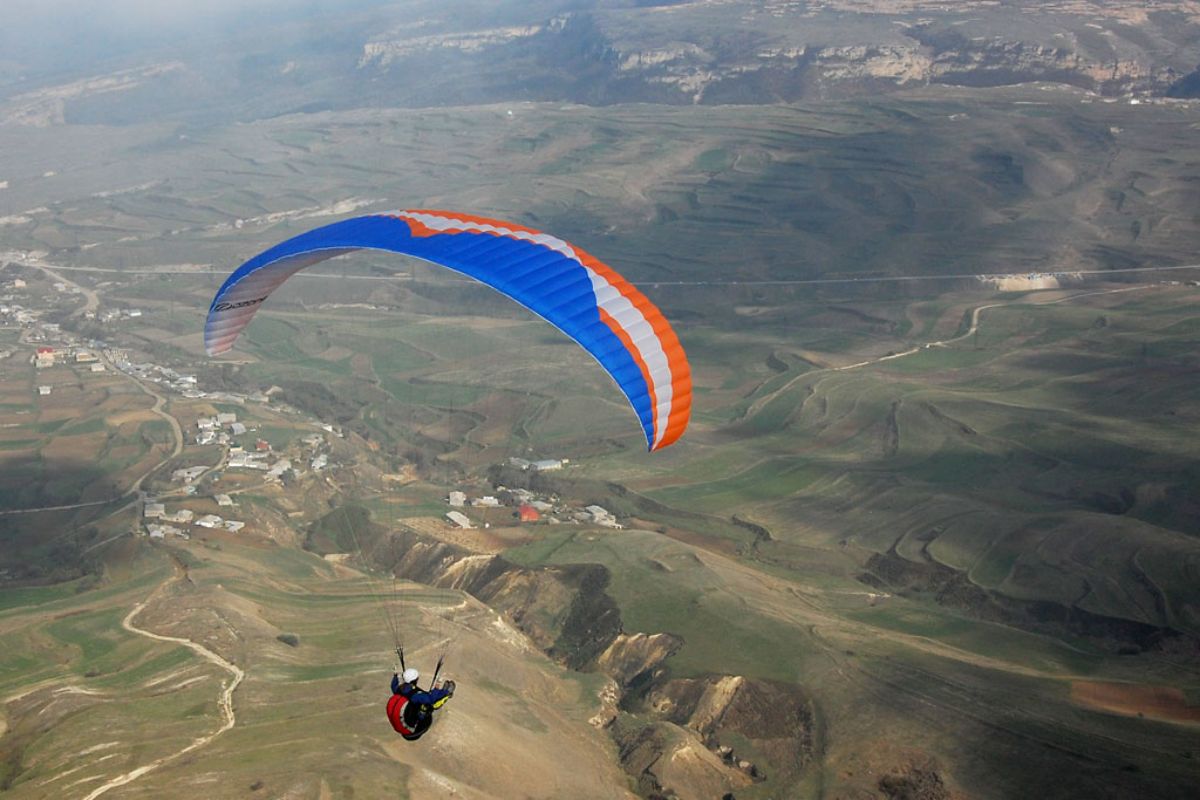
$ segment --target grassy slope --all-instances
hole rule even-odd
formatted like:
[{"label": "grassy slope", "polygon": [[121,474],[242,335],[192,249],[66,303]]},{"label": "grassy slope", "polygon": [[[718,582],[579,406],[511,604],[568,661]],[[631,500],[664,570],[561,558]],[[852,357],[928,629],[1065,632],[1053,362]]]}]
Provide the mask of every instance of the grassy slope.
[{"label": "grassy slope", "polygon": [[[602,736],[585,724],[596,707],[597,680],[565,674],[546,660],[507,641],[491,613],[454,592],[403,587],[387,601],[402,618],[410,660],[429,669],[444,637],[453,636],[447,669],[464,687],[418,750],[397,740],[383,721],[391,647],[376,582],[303,553],[226,544],[215,550],[195,541],[186,547],[190,578],[177,582],[163,547],[151,548],[127,575],[115,576],[108,589],[60,598],[0,595],[13,603],[41,600],[35,605],[15,605],[0,614],[0,690],[5,699],[8,796],[18,798],[77,792],[178,750],[221,724],[215,700],[228,675],[181,646],[150,641],[120,629],[128,609],[167,581],[165,588],[135,622],[158,632],[199,640],[241,666],[248,675],[235,694],[236,727],[186,758],[170,761],[122,790],[129,797],[184,796],[243,797],[255,784],[273,794],[331,792],[333,796],[425,796],[436,786],[454,785],[471,796],[504,797],[525,789],[544,796],[613,797],[624,781]],[[500,732],[514,712],[514,693],[534,696],[521,710],[522,725],[505,735]],[[548,756],[573,768],[528,778]],[[275,638],[281,631],[298,635],[301,644],[292,649]],[[505,675],[505,685],[486,682],[488,675]],[[65,724],[38,725],[41,717]]]}]

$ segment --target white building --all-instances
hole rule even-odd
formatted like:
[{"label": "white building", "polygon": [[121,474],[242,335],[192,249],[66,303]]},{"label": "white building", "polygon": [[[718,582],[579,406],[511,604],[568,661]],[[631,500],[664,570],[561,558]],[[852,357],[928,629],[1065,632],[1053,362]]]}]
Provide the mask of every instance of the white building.
[{"label": "white building", "polygon": [[245,435],[247,432],[247,427],[243,423],[235,422],[230,425],[230,431],[232,435],[237,436]]},{"label": "white building", "polygon": [[218,505],[222,507],[230,507],[234,505],[234,502],[230,495],[226,494],[215,494],[214,498]]},{"label": "white building", "polygon": [[585,511],[591,516],[591,521],[595,524],[605,527],[620,529],[623,528],[612,514],[604,508],[597,505],[590,505],[585,507]]},{"label": "white building", "polygon": [[237,422],[237,417],[236,413],[218,413],[216,417],[216,421],[218,425],[231,425]]},{"label": "white building", "polygon": [[144,509],[143,516],[146,518],[162,518],[166,512],[164,503],[146,503]]},{"label": "white building", "polygon": [[550,471],[562,469],[566,462],[562,460],[552,459],[533,461],[530,467],[536,471]]},{"label": "white building", "polygon": [[162,515],[161,519],[169,522],[190,523],[195,516],[193,511],[189,509],[179,509],[172,513]]},{"label": "white building", "polygon": [[291,460],[285,459],[280,459],[271,466],[267,473],[268,477],[278,478],[282,476],[283,473],[292,468]]},{"label": "white building", "polygon": [[226,520],[223,524],[225,529],[231,532],[237,532],[245,527],[245,522],[234,520]]},{"label": "white building", "polygon": [[452,507],[463,507],[466,502],[466,496],[464,492],[458,491],[451,491],[448,495],[448,504]]},{"label": "white building", "polygon": [[221,526],[223,523],[223,519],[219,516],[210,514],[197,519],[194,524],[207,528],[215,528]]},{"label": "white building", "polygon": [[445,515],[448,521],[455,526],[462,529],[473,529],[474,527],[469,518],[461,512],[451,511]]},{"label": "white building", "polygon": [[53,387],[49,385],[38,385],[38,391],[40,396],[46,396],[50,395]]},{"label": "white building", "polygon": [[500,507],[500,502],[496,497],[487,495],[471,500],[471,505],[477,507]]},{"label": "white building", "polygon": [[205,466],[197,466],[189,468],[175,470],[172,474],[172,479],[176,481],[185,481],[189,482],[194,480],[206,472],[209,468]]},{"label": "white building", "polygon": [[311,461],[310,468],[315,471],[319,471],[327,465],[328,459],[326,454],[320,454]]}]

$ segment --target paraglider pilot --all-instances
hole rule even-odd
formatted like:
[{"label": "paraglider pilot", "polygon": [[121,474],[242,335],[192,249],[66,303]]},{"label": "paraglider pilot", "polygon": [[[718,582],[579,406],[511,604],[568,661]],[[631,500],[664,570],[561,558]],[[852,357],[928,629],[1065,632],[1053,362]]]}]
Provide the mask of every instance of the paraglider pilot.
[{"label": "paraglider pilot", "polygon": [[387,716],[395,731],[408,741],[416,741],[432,726],[433,712],[441,707],[454,694],[455,682],[448,679],[441,688],[435,684],[428,692],[418,687],[419,671],[413,668],[405,668],[402,674],[394,672],[391,683],[392,695],[387,706]]}]

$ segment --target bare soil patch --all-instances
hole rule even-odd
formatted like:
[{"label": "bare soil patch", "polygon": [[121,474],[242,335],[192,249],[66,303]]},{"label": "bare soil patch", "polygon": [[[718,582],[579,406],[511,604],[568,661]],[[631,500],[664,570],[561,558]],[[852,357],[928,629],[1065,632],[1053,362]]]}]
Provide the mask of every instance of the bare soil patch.
[{"label": "bare soil patch", "polygon": [[404,520],[405,526],[420,534],[429,536],[469,551],[482,554],[495,554],[505,549],[508,545],[501,539],[484,530],[469,530],[453,528],[446,522],[440,519],[431,517],[418,517]]},{"label": "bare soil patch", "polygon": [[1142,685],[1087,681],[1074,681],[1071,687],[1071,700],[1078,705],[1129,716],[1142,716],[1172,722],[1200,722],[1200,706],[1188,705],[1183,692],[1176,687]]}]

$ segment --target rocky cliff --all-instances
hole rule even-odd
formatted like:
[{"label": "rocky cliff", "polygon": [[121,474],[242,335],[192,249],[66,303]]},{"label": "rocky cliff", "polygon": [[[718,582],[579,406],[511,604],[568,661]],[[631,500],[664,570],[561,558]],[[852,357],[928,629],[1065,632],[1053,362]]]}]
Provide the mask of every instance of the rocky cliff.
[{"label": "rocky cliff", "polygon": [[672,679],[668,660],[685,643],[668,632],[624,632],[618,606],[606,591],[610,577],[606,568],[591,563],[528,568],[508,562],[502,555],[473,553],[411,531],[388,532],[372,527],[364,540],[377,565],[402,578],[467,592],[501,614],[541,650],[572,669],[604,673],[609,679],[597,699],[599,710],[591,723],[609,730],[620,751],[622,764],[646,796],[722,797],[772,776],[784,785],[799,777],[814,755],[814,710],[806,695],[796,686],[729,675]]},{"label": "rocky cliff", "polygon": [[737,2],[613,3],[558,0],[504,5],[485,11],[465,3],[413,2],[323,18],[325,35],[316,40],[303,33],[308,28],[255,30],[262,20],[248,20],[241,38],[216,56],[210,48],[182,41],[165,68],[159,50],[124,54],[119,72],[107,61],[71,69],[33,59],[21,69],[0,70],[0,124],[127,123],[152,119],[258,118],[291,112],[381,106],[425,107],[528,100],[579,103],[756,104],[875,95],[931,84],[984,87],[1041,81],[1068,84],[1106,95],[1193,96],[1200,57],[1200,6],[1192,0],[1077,0],[1058,2],[860,2],[853,0]]}]

